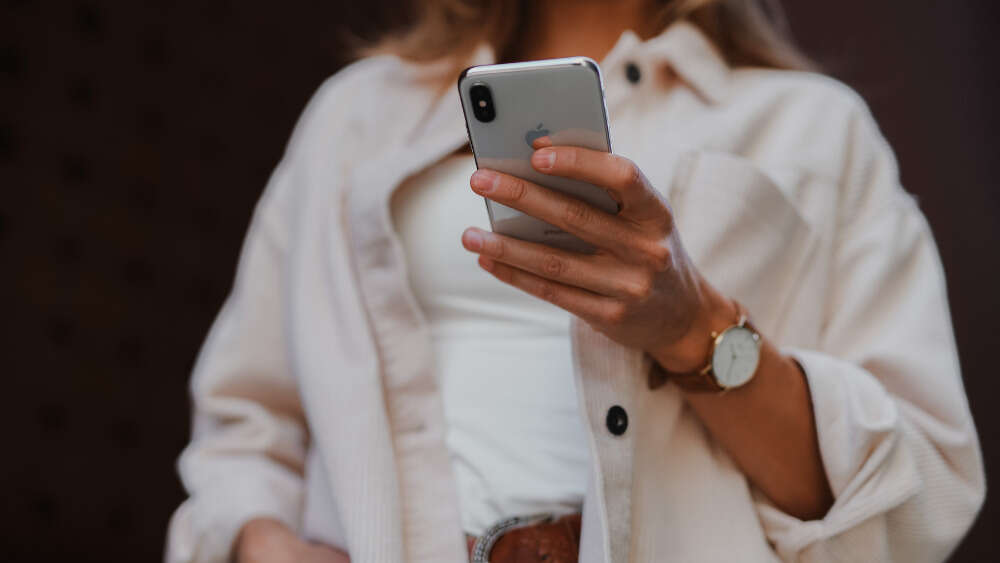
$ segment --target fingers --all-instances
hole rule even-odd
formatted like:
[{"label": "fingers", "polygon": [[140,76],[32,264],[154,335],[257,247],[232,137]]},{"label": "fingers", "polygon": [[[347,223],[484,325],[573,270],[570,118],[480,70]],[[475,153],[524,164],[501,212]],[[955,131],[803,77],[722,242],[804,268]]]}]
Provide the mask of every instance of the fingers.
[{"label": "fingers", "polygon": [[559,283],[484,256],[479,256],[479,265],[501,281],[518,288],[534,296],[551,303],[591,323],[616,324],[621,322],[626,312],[623,304],[609,297],[598,295],[580,288]]},{"label": "fingers", "polygon": [[553,281],[587,290],[597,294],[616,298],[641,299],[649,294],[652,284],[651,278],[622,264],[607,254],[585,255],[553,248],[547,245],[519,240],[474,228],[469,228],[463,234],[462,241],[466,249]]},{"label": "fingers", "polygon": [[651,212],[660,212],[662,200],[649,184],[637,165],[629,159],[614,154],[577,147],[563,146],[536,146],[531,159],[532,166],[541,173],[580,180],[609,190],[622,205],[622,212],[626,214],[638,212],[644,214]]},{"label": "fingers", "polygon": [[545,147],[552,146],[552,142],[550,136],[544,136],[535,139],[532,143],[532,147],[537,150]]},{"label": "fingers", "polygon": [[618,217],[609,214],[576,198],[537,185],[516,177],[481,168],[473,174],[470,183],[475,192],[491,200],[519,210],[568,232],[597,247],[609,250],[620,255],[628,250],[632,241],[639,235],[635,226]]}]

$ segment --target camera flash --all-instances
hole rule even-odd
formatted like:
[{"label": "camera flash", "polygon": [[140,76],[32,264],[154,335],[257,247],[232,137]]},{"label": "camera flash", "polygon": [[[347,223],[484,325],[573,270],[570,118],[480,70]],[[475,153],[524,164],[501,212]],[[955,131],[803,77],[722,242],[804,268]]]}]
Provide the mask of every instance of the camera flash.
[{"label": "camera flash", "polygon": [[480,100],[478,103],[479,107],[484,108],[485,108],[487,104],[485,100]]}]

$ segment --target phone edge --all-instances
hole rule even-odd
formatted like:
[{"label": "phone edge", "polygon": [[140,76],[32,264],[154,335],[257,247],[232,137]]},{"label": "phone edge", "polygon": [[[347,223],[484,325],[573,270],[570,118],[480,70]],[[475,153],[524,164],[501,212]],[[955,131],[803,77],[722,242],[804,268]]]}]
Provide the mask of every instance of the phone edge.
[{"label": "phone edge", "polygon": [[[479,170],[478,159],[468,122],[468,115],[462,89],[462,85],[470,70],[477,68],[474,66],[464,68],[459,75],[456,85],[458,92],[463,113],[463,121],[466,129],[469,146],[474,159],[474,164],[477,170]],[[483,196],[484,205],[486,208],[490,224],[491,231],[495,231],[494,219],[491,207],[487,198]]]}]

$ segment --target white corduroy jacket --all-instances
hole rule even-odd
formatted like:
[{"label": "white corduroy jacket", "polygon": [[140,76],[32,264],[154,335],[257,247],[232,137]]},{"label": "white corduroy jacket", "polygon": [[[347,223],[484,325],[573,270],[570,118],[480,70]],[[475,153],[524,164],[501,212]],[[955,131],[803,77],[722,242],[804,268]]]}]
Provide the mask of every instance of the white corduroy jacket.
[{"label": "white corduroy jacket", "polygon": [[[583,511],[581,562],[621,562],[942,561],[969,528],[985,496],[981,453],[961,382],[942,269],[931,233],[914,200],[901,189],[893,156],[860,98],[838,82],[810,73],[729,67],[697,28],[681,22],[646,43],[627,31],[602,63],[615,152],[633,159],[671,202],[685,247],[707,280],[748,308],[759,330],[802,363],[811,392],[821,454],[836,503],[822,520],[801,521],[777,509],[751,485],[669,384],[651,391],[647,384],[649,361],[641,351],[621,346],[574,319],[572,334],[580,410],[588,423],[592,462]],[[467,143],[455,83],[429,79],[443,67],[414,65],[387,55],[359,61],[328,79],[309,104],[255,212],[231,294],[208,336],[192,377],[195,429],[178,465],[189,496],[170,521],[167,561],[224,561],[241,524],[258,515],[279,518],[307,537],[344,548],[355,562],[459,562],[466,558],[426,324],[408,286],[404,258],[389,215],[388,199],[399,183]],[[629,425],[621,437],[606,430],[606,412],[616,404],[626,409]],[[482,46],[469,62],[492,62],[492,52]],[[638,82],[625,78],[630,63],[640,68]]]}]

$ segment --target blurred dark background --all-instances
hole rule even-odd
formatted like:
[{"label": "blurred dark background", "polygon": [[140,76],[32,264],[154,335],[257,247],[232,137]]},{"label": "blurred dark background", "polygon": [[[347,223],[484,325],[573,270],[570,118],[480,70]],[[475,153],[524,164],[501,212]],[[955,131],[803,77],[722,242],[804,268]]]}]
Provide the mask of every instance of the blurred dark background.
[{"label": "blurred dark background", "polygon": [[[0,253],[3,318],[4,445],[0,473],[5,488],[0,515],[0,558],[12,561],[152,561],[160,559],[168,517],[184,497],[173,466],[189,432],[188,376],[199,345],[227,292],[250,213],[301,109],[316,87],[350,58],[343,29],[365,38],[406,20],[392,2],[302,1],[297,2],[173,1],[11,1],[4,2],[0,25]],[[1000,409],[996,408],[998,385],[1000,198],[996,181],[1000,137],[997,28],[1000,12],[995,1],[921,2],[910,0],[814,2],[784,1],[799,43],[832,74],[856,88],[868,101],[901,161],[904,184],[917,195],[936,235],[945,264],[965,380],[992,480],[1000,479]],[[1000,504],[991,498],[953,562],[996,561],[993,532],[1000,527]]]}]

